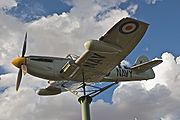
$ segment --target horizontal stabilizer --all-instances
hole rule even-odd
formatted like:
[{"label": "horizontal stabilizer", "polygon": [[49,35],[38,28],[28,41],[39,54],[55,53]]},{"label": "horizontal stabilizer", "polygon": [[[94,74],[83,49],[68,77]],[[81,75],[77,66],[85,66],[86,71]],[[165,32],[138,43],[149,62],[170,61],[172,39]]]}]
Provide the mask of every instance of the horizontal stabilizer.
[{"label": "horizontal stabilizer", "polygon": [[145,71],[154,67],[158,65],[164,61],[161,60],[152,60],[154,61],[150,61],[139,64],[136,65],[131,67],[131,70],[135,71],[136,73],[145,72]]}]

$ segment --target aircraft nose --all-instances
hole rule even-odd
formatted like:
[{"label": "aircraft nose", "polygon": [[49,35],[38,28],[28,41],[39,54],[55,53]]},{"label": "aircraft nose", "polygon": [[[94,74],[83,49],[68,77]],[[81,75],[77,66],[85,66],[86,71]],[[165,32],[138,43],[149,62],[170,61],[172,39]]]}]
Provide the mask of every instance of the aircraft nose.
[{"label": "aircraft nose", "polygon": [[19,68],[21,67],[21,65],[25,64],[25,57],[16,57],[18,58],[14,58],[11,63],[16,67]]}]

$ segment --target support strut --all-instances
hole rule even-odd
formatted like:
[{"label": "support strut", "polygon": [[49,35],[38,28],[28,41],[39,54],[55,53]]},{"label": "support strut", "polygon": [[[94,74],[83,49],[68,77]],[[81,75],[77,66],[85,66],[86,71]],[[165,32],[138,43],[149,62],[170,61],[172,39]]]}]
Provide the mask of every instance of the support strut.
[{"label": "support strut", "polygon": [[[81,88],[83,89],[83,96],[79,97],[78,100],[81,105],[81,112],[82,120],[90,120],[90,105],[92,101],[92,98],[103,92],[114,85],[118,83],[116,82],[115,82],[102,88],[97,87],[90,85],[86,84],[85,81],[84,69],[82,69],[82,84],[83,84]],[[95,90],[91,92],[88,94],[88,89],[86,92],[86,86],[93,87],[93,88],[97,88],[99,90]]]},{"label": "support strut", "polygon": [[83,83],[83,91],[85,97],[86,95],[86,88],[85,90],[86,87],[84,74],[84,70],[82,71]]}]

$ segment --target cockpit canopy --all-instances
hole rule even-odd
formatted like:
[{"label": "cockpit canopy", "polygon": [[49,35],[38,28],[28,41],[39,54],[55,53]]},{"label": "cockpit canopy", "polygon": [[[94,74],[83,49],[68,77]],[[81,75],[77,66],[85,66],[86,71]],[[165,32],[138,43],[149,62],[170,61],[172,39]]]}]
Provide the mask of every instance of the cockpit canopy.
[{"label": "cockpit canopy", "polygon": [[120,68],[126,69],[130,69],[130,67],[128,65],[120,64],[117,66]]},{"label": "cockpit canopy", "polygon": [[66,57],[66,58],[71,59],[74,61],[78,59],[80,57],[74,54],[68,54]]}]

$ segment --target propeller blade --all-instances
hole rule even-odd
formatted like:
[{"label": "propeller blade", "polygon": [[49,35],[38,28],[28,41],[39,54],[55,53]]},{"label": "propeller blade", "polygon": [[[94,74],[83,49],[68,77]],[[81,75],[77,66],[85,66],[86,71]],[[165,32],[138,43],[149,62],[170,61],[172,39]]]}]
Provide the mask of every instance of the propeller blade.
[{"label": "propeller blade", "polygon": [[21,82],[22,74],[22,69],[19,69],[18,76],[17,77],[16,90],[17,92],[18,90]]},{"label": "propeller blade", "polygon": [[22,56],[23,58],[26,52],[26,48],[27,40],[27,32],[26,32],[24,41],[22,53]]},{"label": "propeller blade", "polygon": [[21,68],[24,75],[27,73],[27,66],[25,65],[21,65]]}]

